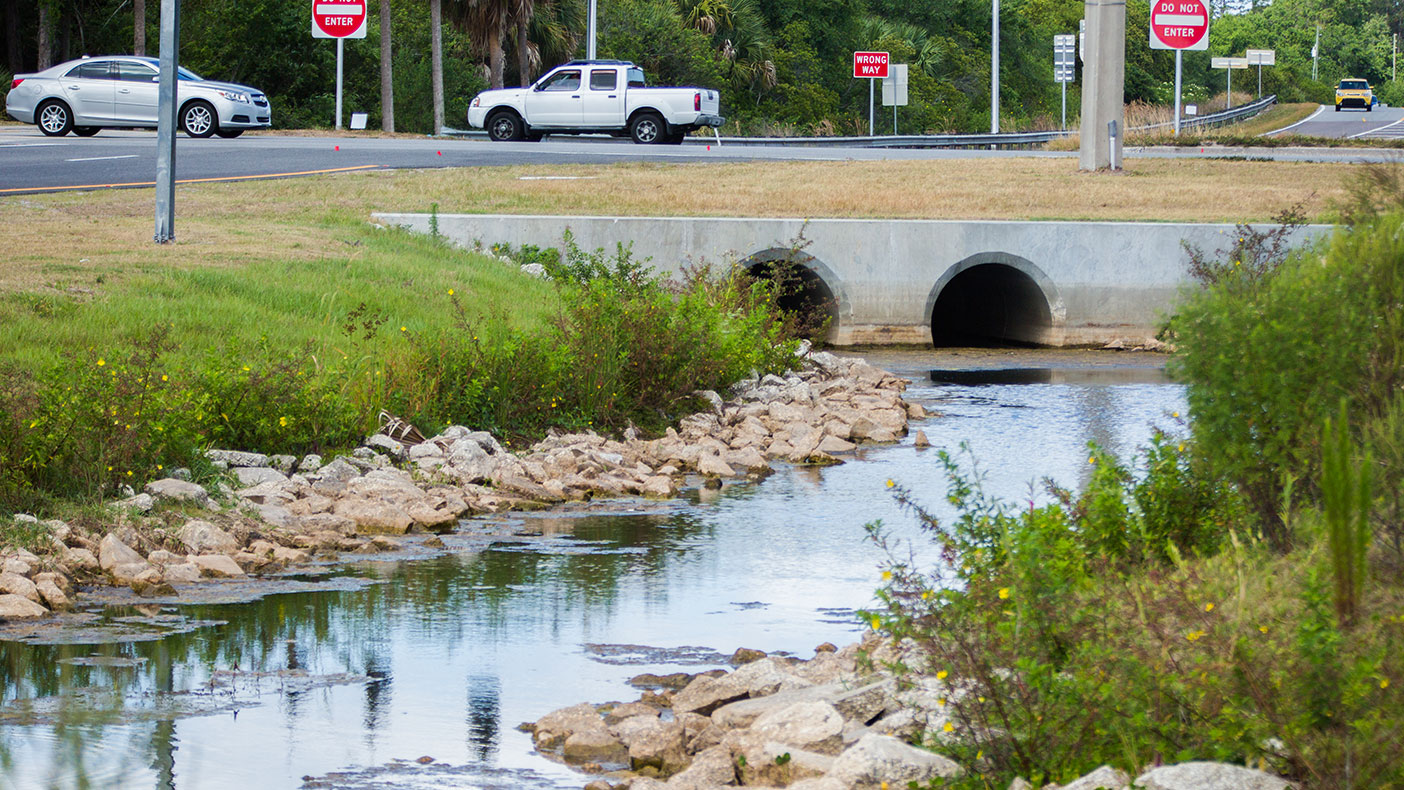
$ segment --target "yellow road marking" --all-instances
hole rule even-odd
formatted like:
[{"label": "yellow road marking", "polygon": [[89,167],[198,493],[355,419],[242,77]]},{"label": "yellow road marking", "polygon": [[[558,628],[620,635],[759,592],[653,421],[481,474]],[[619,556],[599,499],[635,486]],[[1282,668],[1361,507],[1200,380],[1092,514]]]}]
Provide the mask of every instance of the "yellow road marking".
[{"label": "yellow road marking", "polygon": [[[330,169],[236,176],[187,179],[177,179],[176,183],[183,184],[264,179],[345,172],[379,168],[381,165],[365,165]],[[155,181],[137,182],[46,187],[27,187],[0,189],[0,194],[9,193],[43,191],[47,192],[73,190],[152,186],[156,185]]]}]

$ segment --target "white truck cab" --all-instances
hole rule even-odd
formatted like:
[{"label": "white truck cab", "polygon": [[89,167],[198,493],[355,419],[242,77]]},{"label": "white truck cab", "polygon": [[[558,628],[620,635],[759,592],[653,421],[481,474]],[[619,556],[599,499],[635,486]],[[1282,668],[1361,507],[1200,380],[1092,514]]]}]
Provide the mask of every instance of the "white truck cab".
[{"label": "white truck cab", "polygon": [[699,88],[648,87],[643,71],[631,62],[615,60],[575,60],[549,71],[531,87],[484,91],[473,98],[466,116],[470,127],[485,128],[493,141],[538,140],[549,134],[607,133],[618,137],[627,134],[637,143],[681,143],[686,134],[701,127],[719,127],[722,123],[718,92]]}]

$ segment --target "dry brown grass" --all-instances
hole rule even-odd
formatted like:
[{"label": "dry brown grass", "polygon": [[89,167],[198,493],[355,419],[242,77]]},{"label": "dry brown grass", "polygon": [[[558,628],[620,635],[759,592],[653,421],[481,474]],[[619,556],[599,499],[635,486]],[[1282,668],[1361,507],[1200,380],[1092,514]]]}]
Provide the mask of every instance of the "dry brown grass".
[{"label": "dry brown grass", "polygon": [[[1132,159],[1120,175],[1078,173],[1074,158],[1032,158],[862,162],[573,165],[352,173],[275,181],[183,185],[177,189],[176,243],[163,246],[152,244],[154,191],[135,189],[0,198],[0,212],[9,220],[0,225],[0,293],[81,287],[158,267],[236,266],[257,260],[304,260],[347,255],[348,229],[366,221],[372,211],[496,213],[994,219],[1128,220],[1227,222],[1267,220],[1284,208],[1302,202],[1309,217],[1321,219],[1344,193],[1342,182],[1356,166],[1346,164]],[[521,180],[529,175],[578,175],[581,180]]]}]

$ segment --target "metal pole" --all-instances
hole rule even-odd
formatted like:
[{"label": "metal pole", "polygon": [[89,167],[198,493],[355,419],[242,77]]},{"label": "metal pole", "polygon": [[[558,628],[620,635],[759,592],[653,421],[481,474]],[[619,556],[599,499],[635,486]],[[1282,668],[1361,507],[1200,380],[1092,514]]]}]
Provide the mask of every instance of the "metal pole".
[{"label": "metal pole", "polygon": [[342,127],[343,65],[344,39],[339,36],[336,40],[336,83],[335,106],[335,119],[334,128],[339,131]]},{"label": "metal pole", "polygon": [[[897,126],[898,122],[897,113],[897,105],[895,101],[895,97],[894,95],[893,113],[893,135],[897,137],[898,131]],[[894,89],[894,93],[895,95],[895,87]]]},{"label": "metal pole", "polygon": [[1060,129],[1067,130],[1066,111],[1066,91],[1067,81],[1060,82],[1061,90],[1062,113],[1061,116],[1062,120]]},{"label": "metal pole", "polygon": [[179,33],[179,0],[161,0],[160,39],[158,134],[154,241],[164,243],[174,240],[174,202],[176,129],[178,108],[177,73]]},{"label": "metal pole", "polygon": [[589,0],[588,5],[587,42],[587,51],[586,56],[588,60],[592,60],[596,59],[596,38],[597,34],[596,19],[597,4],[595,0]]},{"label": "metal pole", "polygon": [[1181,95],[1182,73],[1182,50],[1177,49],[1175,52],[1175,80],[1174,91],[1175,95],[1174,104],[1174,135],[1179,137],[1181,126]]},{"label": "metal pole", "polygon": [[1394,33],[1392,40],[1392,74],[1391,81],[1397,81],[1397,46],[1398,34]]},{"label": "metal pole", "polygon": [[870,89],[869,93],[870,105],[870,123],[869,136],[875,136],[874,125],[875,110],[874,99],[874,89],[875,79],[869,78]]},{"label": "metal pole", "polygon": [[1231,109],[1232,103],[1231,75],[1233,70],[1232,65],[1226,69],[1227,77],[1227,88],[1226,109]]},{"label": "metal pole", "polygon": [[1118,123],[1115,119],[1107,122],[1108,130],[1109,152],[1109,168],[1113,171],[1120,170],[1120,148],[1117,144],[1118,134]]},{"label": "metal pole", "polygon": [[1261,99],[1262,97],[1262,65],[1261,59],[1259,59],[1258,68],[1258,98]]},{"label": "metal pole", "polygon": [[1318,24],[1316,28],[1316,34],[1315,43],[1312,50],[1313,69],[1312,78],[1314,81],[1318,79],[1318,71],[1317,73],[1318,64],[1320,33],[1320,25]]},{"label": "metal pole", "polygon": [[991,71],[991,134],[999,134],[1000,96],[1000,71],[999,48],[1000,10],[999,0],[993,0],[992,9],[992,48]]}]

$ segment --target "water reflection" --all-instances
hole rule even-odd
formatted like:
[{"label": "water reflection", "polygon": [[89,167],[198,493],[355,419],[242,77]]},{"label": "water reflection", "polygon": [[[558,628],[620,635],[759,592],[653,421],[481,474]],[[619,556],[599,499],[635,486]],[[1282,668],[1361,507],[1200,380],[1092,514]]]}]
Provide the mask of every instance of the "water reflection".
[{"label": "water reflection", "polygon": [[[878,557],[862,538],[861,524],[879,518],[901,531],[909,522],[886,495],[885,480],[899,479],[940,512],[944,484],[933,453],[907,443],[865,451],[854,462],[833,468],[785,468],[761,484],[741,483],[647,512],[595,515],[561,513],[514,515],[503,522],[523,538],[452,543],[462,549],[438,558],[411,562],[366,561],[343,572],[379,582],[351,589],[280,594],[247,604],[113,610],[108,617],[207,624],[151,641],[90,645],[0,644],[0,785],[17,787],[148,786],[171,789],[297,786],[303,777],[352,770],[331,782],[347,789],[393,781],[397,786],[580,787],[580,776],[531,754],[529,738],[513,727],[563,705],[630,697],[625,679],[639,672],[697,671],[742,646],[807,654],[817,643],[852,641],[858,629],[851,612],[870,603]],[[946,415],[921,426],[937,447],[951,450],[968,441],[996,494],[1021,498],[1031,482],[1047,475],[1074,486],[1086,471],[1085,443],[1091,438],[1123,455],[1145,440],[1151,423],[1182,404],[1179,388],[1150,382],[1054,381],[1043,385],[934,383],[928,359],[911,358],[909,396]],[[432,755],[439,769],[420,768],[415,758]]]}]

